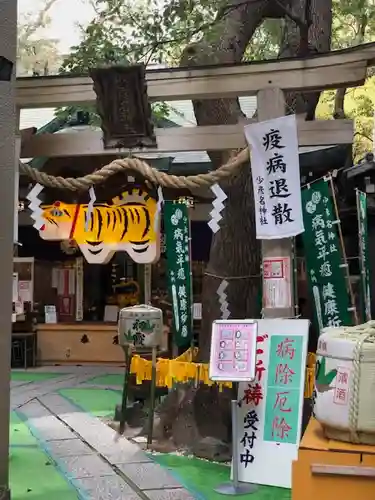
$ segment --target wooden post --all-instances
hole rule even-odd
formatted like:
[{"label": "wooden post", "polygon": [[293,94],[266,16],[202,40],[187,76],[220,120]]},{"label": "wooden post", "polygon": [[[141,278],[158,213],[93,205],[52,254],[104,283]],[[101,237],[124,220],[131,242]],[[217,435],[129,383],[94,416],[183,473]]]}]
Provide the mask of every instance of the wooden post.
[{"label": "wooden post", "polygon": [[154,415],[155,411],[156,389],[156,375],[157,353],[157,348],[153,346],[152,351],[152,370],[151,379],[150,394],[150,398],[148,418],[148,428],[147,445],[147,449],[152,445],[153,439]]},{"label": "wooden post", "polygon": [[152,268],[151,264],[145,264],[143,267],[143,271],[144,293],[144,304],[148,305],[152,305],[151,304],[152,281],[151,283],[152,276]]},{"label": "wooden post", "polygon": [[[285,318],[295,316],[294,291],[293,262],[293,242],[291,238],[283,238],[285,239],[262,240],[262,266],[265,261],[276,257],[289,259],[289,276],[287,276],[290,286],[291,307],[281,308],[266,307],[267,302],[267,297],[263,296],[263,318]],[[258,118],[259,122],[274,119],[285,115],[285,103],[283,91],[275,87],[258,91],[257,102]],[[264,294],[268,292],[263,277],[263,286]]]},{"label": "wooden post", "polygon": [[11,325],[12,321],[12,296],[13,260],[14,206],[14,187],[16,118],[15,101],[15,70],[17,35],[17,2],[13,0],[0,0],[0,39],[1,55],[14,63],[12,80],[0,82],[0,176],[0,197],[4,216],[0,218],[0,252],[1,272],[0,295],[0,351],[1,355],[0,370],[0,392],[1,396],[0,411],[0,500],[10,499],[9,484],[9,418],[10,406],[9,402],[10,390]]}]

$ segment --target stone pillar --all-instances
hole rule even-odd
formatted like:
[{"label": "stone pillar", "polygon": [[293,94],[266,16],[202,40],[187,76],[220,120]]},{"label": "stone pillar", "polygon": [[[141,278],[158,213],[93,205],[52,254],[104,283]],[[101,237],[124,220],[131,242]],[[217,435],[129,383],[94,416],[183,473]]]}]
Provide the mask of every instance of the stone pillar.
[{"label": "stone pillar", "polygon": [[[14,203],[15,139],[16,131],[15,94],[15,70],[17,35],[17,0],[0,0],[0,55],[6,58],[14,63],[12,81],[0,81],[0,196],[2,213],[0,217],[0,263],[1,269],[0,292],[0,396],[0,500],[10,499],[8,475],[9,457],[9,414],[11,335],[12,293],[13,247]],[[0,80],[7,80],[3,75]]]}]

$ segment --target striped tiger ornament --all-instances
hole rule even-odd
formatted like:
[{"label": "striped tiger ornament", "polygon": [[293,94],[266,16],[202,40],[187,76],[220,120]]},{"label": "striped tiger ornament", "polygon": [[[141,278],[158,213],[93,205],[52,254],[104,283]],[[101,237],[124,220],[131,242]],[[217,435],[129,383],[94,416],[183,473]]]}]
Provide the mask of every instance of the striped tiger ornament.
[{"label": "striped tiger ornament", "polygon": [[[160,230],[157,201],[146,192],[138,188],[123,192],[120,196],[113,199],[111,205],[105,204],[95,204],[90,216],[87,204],[78,205],[56,202],[52,205],[42,206],[45,223],[39,231],[41,238],[48,241],[74,240],[89,263],[104,264],[110,260],[115,252],[126,251],[135,263],[147,264],[157,261],[160,255]],[[87,216],[89,218],[88,227],[86,227]]]}]

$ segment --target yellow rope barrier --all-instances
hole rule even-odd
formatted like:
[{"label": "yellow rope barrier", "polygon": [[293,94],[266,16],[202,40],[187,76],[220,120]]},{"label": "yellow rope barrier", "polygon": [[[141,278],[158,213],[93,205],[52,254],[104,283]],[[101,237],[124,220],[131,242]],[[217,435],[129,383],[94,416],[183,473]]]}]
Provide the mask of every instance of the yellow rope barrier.
[{"label": "yellow rope barrier", "polygon": [[[188,350],[180,356],[174,359],[168,359],[160,358],[157,360],[156,371],[157,375],[156,382],[157,387],[165,387],[172,388],[174,383],[185,383],[191,381],[209,386],[217,384],[221,392],[224,387],[232,388],[232,383],[228,382],[215,383],[209,379],[209,365],[204,363],[195,363],[192,361],[196,356],[198,352],[198,348],[193,348]],[[140,385],[143,381],[147,381],[151,380],[151,376],[152,366],[151,361],[142,358],[138,355],[133,355],[130,372],[136,376],[136,383]],[[311,398],[313,393],[315,372],[315,354],[309,352],[308,356],[305,380],[304,398]]]}]

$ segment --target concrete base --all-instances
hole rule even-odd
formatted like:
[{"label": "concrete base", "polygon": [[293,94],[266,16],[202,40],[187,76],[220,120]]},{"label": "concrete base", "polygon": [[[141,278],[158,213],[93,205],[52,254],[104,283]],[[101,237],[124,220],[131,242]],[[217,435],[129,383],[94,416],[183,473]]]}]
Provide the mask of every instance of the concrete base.
[{"label": "concrete base", "polygon": [[254,493],[258,490],[258,486],[250,483],[246,483],[240,482],[236,485],[232,482],[228,482],[218,486],[214,491],[217,493],[224,495],[235,496],[250,494]]}]

